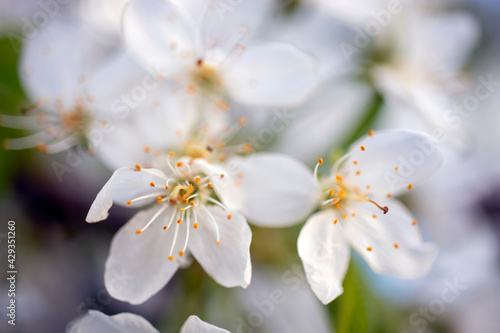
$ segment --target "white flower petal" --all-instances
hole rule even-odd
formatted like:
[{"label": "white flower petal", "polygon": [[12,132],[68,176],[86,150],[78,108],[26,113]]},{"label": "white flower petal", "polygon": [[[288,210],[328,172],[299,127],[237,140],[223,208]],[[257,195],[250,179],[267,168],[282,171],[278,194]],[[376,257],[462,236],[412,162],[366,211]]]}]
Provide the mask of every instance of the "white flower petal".
[{"label": "white flower petal", "polygon": [[417,183],[425,179],[434,173],[442,163],[442,154],[437,147],[437,143],[429,136],[422,132],[399,130],[378,131],[372,136],[367,136],[354,143],[350,150],[351,155],[344,164],[343,170],[346,183],[358,186],[364,192],[368,185],[369,192],[385,195],[390,194],[395,195],[411,188]]},{"label": "white flower petal", "polygon": [[271,227],[280,227],[292,225],[305,219],[318,206],[320,198],[320,191],[311,171],[299,162],[283,154],[265,153],[260,153],[244,159],[233,159],[231,163],[234,171],[242,174],[241,185],[244,196],[244,204],[242,211],[249,221],[255,225]]},{"label": "white flower petal", "polygon": [[158,333],[158,331],[144,318],[138,315],[130,313],[121,313],[113,316],[109,316],[95,310],[89,310],[89,312],[69,325],[66,331],[68,333],[135,333],[139,332],[144,333]]},{"label": "white flower petal", "polygon": [[179,267],[179,260],[169,261],[169,256],[175,233],[175,229],[178,228],[178,236],[172,254],[175,258],[184,245],[185,237],[185,229],[182,223],[178,224],[174,221],[172,226],[167,230],[162,229],[169,221],[175,208],[168,207],[146,230],[139,234],[135,234],[137,230],[143,228],[159,210],[164,205],[158,204],[146,210],[140,211],[125,225],[119,230],[112,240],[110,253],[105,265],[105,282],[106,288],[112,297],[135,304],[143,303],[165,286]]},{"label": "white flower petal", "polygon": [[[462,11],[445,12],[436,14],[423,9],[408,12],[412,15],[408,18],[406,23],[410,23],[410,29],[401,29],[400,39],[405,43],[404,48],[408,53],[408,60],[430,72],[437,75],[455,74],[459,71],[463,69],[470,57],[473,50],[477,45],[481,36],[481,27],[479,23],[473,16],[466,12]],[[424,25],[420,24],[423,20],[427,23]],[[431,48],[434,52],[428,52]]]},{"label": "white flower petal", "polygon": [[[431,268],[437,254],[437,247],[433,244],[423,242],[418,226],[414,223],[415,219],[411,214],[399,201],[381,197],[374,197],[373,200],[388,207],[389,211],[386,215],[374,205],[368,202],[356,202],[347,208],[348,212],[347,219],[341,221],[349,241],[354,248],[367,262],[376,273],[407,279],[415,279],[425,276]],[[355,218],[349,215],[355,213]]]},{"label": "white flower petal", "polygon": [[301,231],[298,240],[298,252],[303,263],[307,279],[317,297],[326,305],[343,293],[342,283],[348,268],[350,256],[350,248],[346,240],[341,224],[338,221],[335,225],[333,220],[340,219],[336,215],[333,210],[329,209],[312,215],[308,220]]},{"label": "white flower petal", "polygon": [[146,68],[166,75],[174,71],[180,70],[179,66],[182,64],[183,60],[182,54],[186,52],[192,52],[194,47],[193,30],[189,23],[191,19],[180,12],[180,7],[171,1],[153,0],[132,0],[126,5],[123,16],[123,35],[125,43],[129,49]]},{"label": "white flower petal", "polygon": [[64,107],[73,107],[75,103],[75,98],[82,94],[80,79],[84,73],[83,55],[84,51],[84,39],[80,27],[73,21],[68,20],[61,16],[53,18],[47,25],[37,31],[36,38],[29,38],[23,48],[21,56],[20,75],[23,86],[33,102],[42,100],[53,105],[58,98]]},{"label": "white flower petal", "polygon": [[110,170],[114,170],[127,165],[132,166],[145,159],[144,147],[148,144],[143,141],[137,128],[128,121],[123,121],[111,122],[107,125],[105,130],[96,126],[95,128],[89,131],[87,135],[95,150],[95,152],[100,161]]},{"label": "white flower petal", "polygon": [[[236,173],[231,172],[231,163],[226,166],[216,165],[208,162],[207,160],[200,158],[193,161],[191,166],[194,174],[204,174],[208,176],[214,175],[211,180],[215,192],[223,204],[231,210],[241,211],[243,204],[243,190],[238,184],[239,179]],[[223,178],[219,177],[223,174]]]},{"label": "white flower petal", "polygon": [[361,115],[365,110],[373,95],[372,91],[365,85],[342,81],[341,84],[335,83],[325,86],[312,100],[293,112],[288,112],[288,117],[277,117],[269,122],[270,128],[280,134],[276,142],[271,148],[271,150],[284,153],[296,158],[306,163],[316,163],[317,157],[324,156],[333,146],[338,146],[345,137],[353,130],[353,126],[358,122]]},{"label": "white flower petal", "polygon": [[186,321],[181,328],[180,333],[229,333],[228,331],[207,323],[203,321],[198,317],[192,314]]},{"label": "white flower petal", "polygon": [[[251,230],[243,216],[238,213],[232,213],[232,218],[228,220],[228,214],[222,208],[214,206],[195,208],[199,227],[191,232],[188,246],[192,254],[208,274],[217,282],[226,287],[233,287],[238,286],[245,287],[249,284],[247,271],[248,261],[250,255],[249,250],[252,235]],[[207,211],[215,218],[220,235],[220,244],[216,243],[217,238],[216,229],[213,221]]]},{"label": "white flower petal", "polygon": [[124,106],[128,110],[132,109],[137,103],[136,95],[143,99],[142,91],[148,91],[156,88],[160,84],[156,81],[156,77],[153,77],[139,65],[133,57],[125,50],[119,49],[114,55],[105,61],[102,61],[99,66],[89,75],[87,87],[88,92],[88,96],[92,98],[92,102],[93,110],[100,110],[109,114],[114,114],[116,117],[125,118]]},{"label": "white flower petal", "polygon": [[316,73],[316,64],[313,58],[298,49],[292,45],[284,43],[267,43],[258,46],[250,47],[235,61],[222,70],[221,74],[226,88],[230,96],[238,102],[248,105],[265,107],[292,106],[297,105],[305,101],[317,87],[318,81]]},{"label": "white flower petal", "polygon": [[[160,188],[151,187],[151,182],[160,185],[164,185],[166,178],[162,171],[155,169],[144,169],[140,171],[136,171],[130,168],[123,167],[114,172],[112,176],[97,195],[90,209],[86,218],[86,222],[97,222],[107,218],[109,210],[114,202],[123,206],[127,205],[127,201],[146,195],[161,192]],[[139,200],[128,206],[132,207],[142,206],[156,200],[155,195],[149,199]]]}]

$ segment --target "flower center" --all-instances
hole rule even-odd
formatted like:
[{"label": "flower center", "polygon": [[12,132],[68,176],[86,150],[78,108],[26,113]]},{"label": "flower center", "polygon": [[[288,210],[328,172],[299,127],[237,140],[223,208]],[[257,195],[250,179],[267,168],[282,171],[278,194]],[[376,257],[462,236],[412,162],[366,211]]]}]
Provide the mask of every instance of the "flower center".
[{"label": "flower center", "polygon": [[[64,109],[62,105],[58,102],[53,106],[56,110],[40,110],[44,105],[44,101],[42,99],[33,105],[23,108],[24,116],[15,117],[13,116],[9,117],[7,126],[22,129],[38,130],[38,132],[27,137],[14,139],[9,139],[3,142],[6,149],[18,150],[19,149],[34,148],[44,153],[58,153],[82,142],[89,146],[90,142],[87,142],[87,133],[93,120],[86,108],[83,101],[78,100],[76,106],[72,109]],[[105,128],[106,124],[104,120],[100,125]],[[36,128],[31,124],[36,123]]]},{"label": "flower center", "polygon": [[223,87],[221,78],[214,66],[205,63],[203,59],[198,59],[195,66],[191,71],[191,79],[194,86],[200,90],[204,92],[211,93],[220,93]]},{"label": "flower center", "polygon": [[[373,204],[385,214],[389,211],[389,207],[379,205],[378,203],[368,197],[366,193],[360,193],[359,188],[350,186],[344,182],[343,177],[337,174],[334,180],[327,181],[322,187],[323,200],[322,205],[327,207],[330,206],[335,209],[345,212],[345,205],[348,204],[349,200],[366,201]],[[317,171],[319,166],[323,164],[323,160],[320,158],[315,168],[314,173],[315,178],[317,179]]]},{"label": "flower center", "polygon": [[[174,235],[168,259],[174,261],[173,251],[178,237],[180,225],[184,223],[186,230],[185,234],[186,238],[182,249],[179,253],[179,256],[183,256],[186,250],[188,244],[190,228],[198,229],[198,214],[201,212],[206,215],[213,225],[216,232],[216,244],[220,243],[219,227],[215,218],[205,206],[214,205],[218,206],[226,211],[228,221],[233,217],[230,210],[223,204],[219,200],[216,193],[213,188],[213,181],[225,178],[225,174],[194,174],[189,163],[184,160],[178,160],[174,165],[169,158],[174,156],[174,152],[169,152],[167,159],[167,165],[171,172],[168,177],[164,177],[164,183],[159,184],[152,182],[148,185],[152,188],[151,193],[128,201],[126,205],[130,205],[135,202],[146,199],[156,198],[156,204],[162,205],[150,220],[142,228],[137,230],[135,234],[140,234],[145,230],[169,207],[173,207],[169,217],[164,221],[168,222],[163,226],[163,230],[171,230],[174,225]],[[158,177],[159,175],[147,169],[143,169],[138,163],[134,171],[143,172],[148,172]]]}]

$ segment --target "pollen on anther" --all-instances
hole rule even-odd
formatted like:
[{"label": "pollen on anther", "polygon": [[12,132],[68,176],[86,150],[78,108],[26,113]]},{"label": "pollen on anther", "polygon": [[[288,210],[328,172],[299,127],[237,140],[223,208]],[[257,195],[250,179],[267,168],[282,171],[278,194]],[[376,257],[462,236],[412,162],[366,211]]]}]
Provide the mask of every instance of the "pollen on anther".
[{"label": "pollen on anther", "polygon": [[411,190],[413,186],[411,182],[408,186],[408,190]]},{"label": "pollen on anther", "polygon": [[394,245],[395,250],[396,249],[400,248],[399,247],[399,246],[396,242]]},{"label": "pollen on anther", "polygon": [[153,182],[151,182],[150,185],[151,187],[155,187],[155,183]]},{"label": "pollen on anther", "polygon": [[373,130],[369,130],[368,134],[369,136],[373,136],[374,135],[374,131]]},{"label": "pollen on anther", "polygon": [[185,211],[185,209],[183,208],[179,211],[182,213],[186,212]]},{"label": "pollen on anther", "polygon": [[332,222],[335,224],[339,223],[338,222],[338,219],[336,219]]},{"label": "pollen on anther", "polygon": [[163,201],[163,198],[159,196],[157,198],[157,202],[160,203]]},{"label": "pollen on anther", "polygon": [[180,161],[176,163],[177,168],[178,167],[182,167],[183,166],[183,162]]},{"label": "pollen on anther", "polygon": [[360,146],[361,151],[365,151],[366,148],[362,145],[363,146]]},{"label": "pollen on anther", "polygon": [[141,228],[140,230],[139,228],[137,231],[136,229],[136,234],[141,234],[142,232]]},{"label": "pollen on anther", "polygon": [[192,200],[190,203],[191,206],[195,206],[195,204]]},{"label": "pollen on anther", "polygon": [[172,156],[170,157],[174,156],[175,153],[172,151],[170,151],[169,154],[169,156]]},{"label": "pollen on anther", "polygon": [[367,247],[367,251],[371,251],[374,249],[371,247]]},{"label": "pollen on anther", "polygon": [[169,256],[168,258],[170,261],[174,261],[174,257],[173,256]]},{"label": "pollen on anther", "polygon": [[207,185],[207,187],[212,188],[213,186],[214,185],[210,182],[208,182]]},{"label": "pollen on anther", "polygon": [[340,175],[336,175],[336,180],[338,181],[342,181],[343,179]]},{"label": "pollen on anther", "polygon": [[354,160],[353,163],[354,165],[358,165],[358,161],[356,160]]},{"label": "pollen on anther", "polygon": [[201,181],[201,179],[198,175],[195,179],[196,184],[197,183]]},{"label": "pollen on anther", "polygon": [[179,256],[183,257],[184,255],[184,251],[182,250],[180,251],[179,252]]},{"label": "pollen on anther", "polygon": [[141,171],[142,168],[140,164],[136,164],[135,167],[136,167],[135,171]]},{"label": "pollen on anther", "polygon": [[238,122],[240,126],[244,126],[247,122],[247,121],[246,117],[240,117],[238,120]]},{"label": "pollen on anther", "polygon": [[130,205],[134,202],[131,201],[127,201],[127,205]]},{"label": "pollen on anther", "polygon": [[321,165],[323,164],[323,159],[322,158],[318,158],[318,164]]},{"label": "pollen on anther", "polygon": [[184,221],[182,219],[178,219],[177,222],[179,224],[180,224]]},{"label": "pollen on anther", "polygon": [[229,221],[232,217],[232,214],[228,214],[227,218]]},{"label": "pollen on anther", "polygon": [[194,223],[193,226],[194,229],[198,229],[198,223]]},{"label": "pollen on anther", "polygon": [[216,244],[219,245],[220,244],[220,240],[216,240]]},{"label": "pollen on anther", "polygon": [[338,203],[340,199],[338,198],[334,198],[332,202],[334,203],[332,204],[337,204]]},{"label": "pollen on anther", "polygon": [[164,226],[163,229],[166,230],[168,229],[168,226]]},{"label": "pollen on anther", "polygon": [[332,189],[329,190],[329,194],[331,197],[334,193],[334,190]]}]

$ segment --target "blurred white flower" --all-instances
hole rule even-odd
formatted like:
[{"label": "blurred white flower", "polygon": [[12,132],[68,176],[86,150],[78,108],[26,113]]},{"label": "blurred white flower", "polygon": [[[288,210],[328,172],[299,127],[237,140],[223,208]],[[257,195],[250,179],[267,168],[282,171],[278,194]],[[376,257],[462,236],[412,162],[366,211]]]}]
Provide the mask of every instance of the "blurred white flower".
[{"label": "blurred white flower", "polygon": [[[251,269],[249,249],[251,238],[251,231],[243,215],[229,208],[224,202],[232,200],[232,187],[228,186],[228,173],[220,166],[211,164],[202,158],[184,157],[172,162],[173,151],[166,157],[167,173],[157,169],[147,169],[137,165],[135,169],[125,168],[118,169],[98,194],[87,215],[86,222],[96,222],[106,218],[113,201],[120,205],[135,207],[153,204],[148,208],[142,210],[120,229],[113,239],[109,256],[106,263],[105,280],[106,288],[113,297],[135,304],[144,302],[164,287],[179,267],[188,253],[192,254],[210,276],[225,287],[248,286],[251,278]],[[132,276],[124,287],[120,282],[120,273]],[[197,148],[187,149],[194,155],[199,155]]]},{"label": "blurred white flower", "polygon": [[388,56],[388,60],[374,66],[370,71],[374,83],[384,96],[388,108],[385,122],[399,127],[403,124],[405,128],[431,130],[442,128],[449,133],[457,144],[464,144],[464,128],[457,130],[453,128],[454,123],[449,118],[458,94],[463,93],[469,84],[465,69],[474,49],[477,45],[481,34],[479,24],[473,16],[464,12],[434,12],[428,8],[416,5],[409,8],[389,26],[384,36],[377,41],[382,51],[382,56]]},{"label": "blurred white flower", "polygon": [[[311,57],[290,44],[277,42],[259,43],[247,46],[242,43],[242,39],[248,34],[251,27],[241,24],[235,31],[228,31],[231,27],[222,15],[221,10],[216,2],[205,1],[198,10],[199,18],[183,4],[173,1],[145,0],[131,0],[125,8],[123,20],[123,34],[125,42],[133,54],[148,68],[160,68],[165,77],[173,85],[173,91],[189,94],[202,99],[201,103],[213,105],[223,110],[228,110],[232,101],[245,105],[268,107],[296,105],[304,101],[316,87],[315,62]],[[231,36],[221,45],[221,38],[229,32]],[[215,31],[215,35],[207,38],[209,32]]]},{"label": "blurred white flower", "polygon": [[[66,333],[86,333],[90,332],[95,333],[160,333],[145,319],[138,315],[130,313],[121,313],[113,316],[109,316],[95,310],[90,310],[89,312],[68,325]],[[180,333],[228,333],[228,331],[202,321],[198,316],[191,315],[185,322],[181,328]]]},{"label": "blurred white flower", "polygon": [[258,154],[246,160],[234,161],[243,176],[242,187],[245,196],[244,205],[241,210],[253,224],[262,226],[281,227],[301,222],[319,207],[320,211],[309,217],[299,236],[298,248],[309,282],[318,298],[325,304],[339,296],[343,290],[341,285],[349,263],[349,244],[363,257],[375,272],[401,278],[416,278],[424,275],[429,271],[436,255],[436,246],[422,242],[416,220],[402,204],[391,197],[411,190],[415,184],[431,175],[441,165],[442,157],[431,138],[422,133],[406,131],[383,131],[363,138],[353,145],[349,152],[335,164],[329,176],[317,180],[318,167],[324,162],[320,159],[313,174],[301,164],[288,157],[276,154]]},{"label": "blurred white flower", "polygon": [[[92,154],[96,152],[97,146],[106,144],[106,138],[125,117],[113,107],[113,98],[119,97],[118,92],[143,73],[141,68],[134,64],[132,60],[121,52],[117,52],[104,61],[98,62],[89,61],[88,55],[100,50],[83,28],[78,20],[61,15],[52,19],[36,36],[25,43],[22,51],[19,71],[24,90],[34,104],[23,109],[24,116],[2,116],[1,126],[28,130],[36,133],[22,138],[6,140],[3,145],[9,149],[22,149],[35,147],[45,153],[58,153],[81,143]],[[117,72],[115,63],[123,66]],[[113,89],[102,89],[113,85]],[[111,91],[117,94],[112,96]]]}]

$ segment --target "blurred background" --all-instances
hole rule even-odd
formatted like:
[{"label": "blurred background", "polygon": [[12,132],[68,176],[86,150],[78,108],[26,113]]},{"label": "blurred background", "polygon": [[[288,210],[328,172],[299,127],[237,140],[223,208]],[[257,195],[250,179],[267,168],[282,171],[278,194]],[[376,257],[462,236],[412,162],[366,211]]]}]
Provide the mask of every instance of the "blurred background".
[{"label": "blurred background", "polygon": [[[129,209],[113,207],[107,222],[89,225],[84,220],[94,197],[113,172],[94,157],[70,151],[48,156],[34,150],[0,150],[0,222],[1,277],[0,309],[7,310],[7,221],[16,221],[17,308],[16,327],[8,326],[4,313],[0,322],[0,332],[28,332],[61,333],[70,321],[92,308],[110,315],[122,312],[140,313],[162,332],[177,332],[189,314],[196,314],[206,321],[234,332],[406,332],[500,333],[500,197],[500,60],[500,2],[495,0],[456,0],[424,2],[416,9],[401,1],[401,12],[390,14],[387,22],[378,13],[390,7],[387,1],[274,0],[266,2],[266,12],[258,25],[259,39],[289,41],[317,58],[322,84],[311,100],[293,110],[297,115],[287,128],[261,149],[288,153],[312,166],[318,156],[339,157],[354,140],[371,129],[406,128],[427,131],[442,130],[446,137],[440,145],[446,156],[445,163],[437,174],[402,199],[417,217],[426,238],[440,246],[439,256],[429,276],[415,281],[403,281],[375,275],[357,255],[353,257],[344,285],[345,293],[325,307],[313,295],[304,277],[295,244],[302,225],[278,230],[253,227],[252,258],[255,273],[249,289],[227,289],[215,283],[195,261],[189,269],[181,269],[167,286],[145,304],[134,306],[111,298],[103,286],[104,263],[113,234],[135,213]],[[32,104],[19,77],[19,63],[23,45],[51,20],[61,16],[87,21],[90,27],[101,29],[102,22],[119,24],[120,11],[126,1],[111,1],[105,6],[97,0],[0,0],[0,114],[19,115],[22,108]],[[270,118],[263,110],[249,116],[250,131],[265,127]],[[54,171],[54,160],[64,164],[74,160],[77,165],[61,177]],[[0,127],[0,140],[24,136],[24,131]],[[268,304],[272,290],[282,290],[285,296],[282,304]],[[112,38],[102,41],[103,49],[112,49],[118,42]],[[384,32],[368,34],[370,27],[378,24]],[[474,99],[478,89],[488,92],[486,98]]]}]

